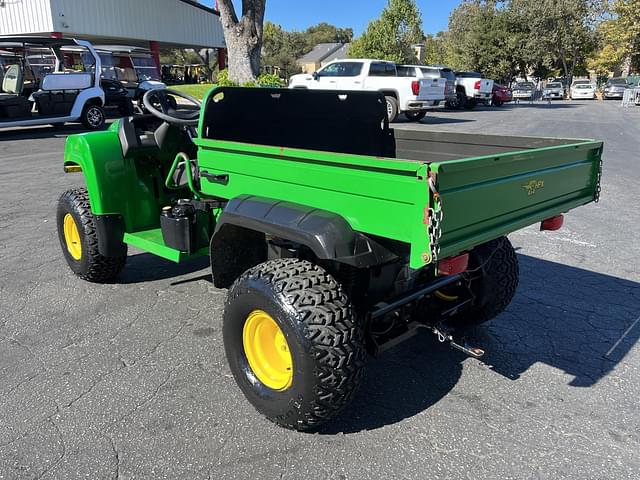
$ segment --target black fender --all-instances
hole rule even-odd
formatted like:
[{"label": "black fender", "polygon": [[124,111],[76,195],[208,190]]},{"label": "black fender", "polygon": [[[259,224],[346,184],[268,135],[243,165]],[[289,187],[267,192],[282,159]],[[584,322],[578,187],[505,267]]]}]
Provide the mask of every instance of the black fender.
[{"label": "black fender", "polygon": [[[319,260],[329,260],[360,268],[380,265],[396,260],[398,256],[368,236],[353,230],[349,223],[341,216],[335,213],[299,204],[262,197],[243,195],[230,200],[218,219],[211,244],[212,267],[223,259],[216,259],[216,243],[227,245],[225,231],[240,228],[273,236],[307,246]],[[224,252],[229,248],[222,248]]]}]

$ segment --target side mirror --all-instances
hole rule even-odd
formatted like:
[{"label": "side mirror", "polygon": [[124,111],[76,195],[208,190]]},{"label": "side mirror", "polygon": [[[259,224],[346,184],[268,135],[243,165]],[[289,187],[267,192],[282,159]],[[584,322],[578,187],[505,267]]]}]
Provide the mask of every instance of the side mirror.
[{"label": "side mirror", "polygon": [[319,75],[317,71],[314,71],[312,74],[313,79],[317,81],[319,79]]}]

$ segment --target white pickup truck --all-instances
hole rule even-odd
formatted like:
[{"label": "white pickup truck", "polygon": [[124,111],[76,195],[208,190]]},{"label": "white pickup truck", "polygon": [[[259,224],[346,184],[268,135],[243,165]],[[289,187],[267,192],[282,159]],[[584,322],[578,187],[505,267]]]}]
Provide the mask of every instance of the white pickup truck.
[{"label": "white pickup truck", "polygon": [[312,74],[300,74],[292,76],[289,83],[289,88],[299,88],[333,90],[356,90],[379,91],[385,95],[389,121],[393,123],[401,112],[411,121],[420,121],[426,114],[428,109],[432,108],[444,99],[444,91],[446,82],[440,78],[421,78],[399,77],[394,63],[388,61],[364,59],[335,60]]},{"label": "white pickup truck", "polygon": [[475,72],[456,72],[456,86],[457,100],[450,103],[449,107],[461,109],[473,109],[479,103],[490,103],[492,96],[494,81],[486,79],[479,73]]}]

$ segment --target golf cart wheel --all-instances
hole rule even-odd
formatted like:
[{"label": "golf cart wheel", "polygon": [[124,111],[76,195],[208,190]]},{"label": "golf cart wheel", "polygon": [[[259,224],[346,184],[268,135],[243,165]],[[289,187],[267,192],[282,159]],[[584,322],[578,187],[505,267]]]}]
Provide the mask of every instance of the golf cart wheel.
[{"label": "golf cart wheel", "polygon": [[126,261],[126,255],[114,257],[107,257],[100,254],[98,248],[98,233],[95,218],[91,212],[88,195],[86,189],[75,189],[63,193],[58,201],[57,214],[57,226],[60,243],[67,263],[73,272],[81,278],[88,281],[100,283],[111,281],[123,268]]},{"label": "golf cart wheel", "polygon": [[388,120],[390,124],[396,121],[398,116],[399,110],[398,102],[396,98],[391,96],[385,96],[385,98]]},{"label": "golf cart wheel", "polygon": [[516,252],[507,237],[502,237],[475,247],[470,253],[469,263],[470,281],[469,287],[474,297],[472,308],[462,311],[452,319],[456,326],[465,327],[472,327],[489,321],[504,311],[511,302],[516,292],[519,281],[519,268]]},{"label": "golf cart wheel", "polygon": [[427,114],[427,112],[425,111],[419,111],[415,112],[405,112],[404,114],[405,116],[409,121],[418,122],[424,118]]},{"label": "golf cart wheel", "polygon": [[97,130],[103,128],[105,124],[105,112],[103,108],[99,105],[95,104],[89,104],[84,107],[81,117],[81,121],[84,126],[88,129],[93,130]]},{"label": "golf cart wheel", "polygon": [[307,261],[289,258],[269,261],[247,270],[230,288],[226,302],[223,323],[223,337],[227,360],[237,383],[250,403],[270,420],[284,427],[301,431],[315,430],[329,420],[350,403],[362,379],[365,355],[363,326],[356,319],[350,302],[339,284],[323,269]]}]

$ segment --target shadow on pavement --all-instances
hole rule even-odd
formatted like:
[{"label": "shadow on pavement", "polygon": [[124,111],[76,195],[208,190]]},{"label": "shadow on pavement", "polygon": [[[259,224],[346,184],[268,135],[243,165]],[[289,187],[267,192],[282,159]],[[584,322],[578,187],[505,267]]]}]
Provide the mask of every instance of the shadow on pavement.
[{"label": "shadow on pavement", "polygon": [[[127,263],[125,268],[115,281],[116,283],[125,284],[140,283],[149,281],[162,280],[191,274],[202,270],[209,267],[209,257],[198,258],[178,264],[161,258],[149,253],[141,253],[143,254],[131,255],[127,258]],[[189,279],[179,280],[171,285],[177,285],[202,280],[211,281],[210,269],[203,275],[199,275],[195,278]]]},{"label": "shadow on pavement", "polygon": [[[399,125],[428,125],[449,124],[466,123],[473,122],[477,121],[473,119],[453,118],[446,118],[433,116],[433,114],[429,114],[423,119],[417,122],[416,121],[400,120],[396,121],[391,127],[396,124]],[[440,114],[440,111],[436,112]]]},{"label": "shadow on pavement", "polygon": [[[499,374],[514,381],[536,363],[545,363],[574,377],[568,384],[574,387],[590,387],[609,374],[637,342],[640,334],[640,322],[629,330],[640,313],[640,284],[622,279],[519,254],[522,282],[515,300],[506,312],[488,324],[477,328],[472,334],[471,343],[488,351],[481,360]],[[454,388],[461,374],[463,361],[475,361],[436,341],[429,333],[422,333],[388,353],[369,362],[364,382],[351,406],[320,432],[324,434],[347,433],[376,429],[416,415],[434,405]]]},{"label": "shadow on pavement", "polygon": [[[27,139],[35,139],[60,138],[75,134],[88,132],[89,130],[79,123],[68,123],[61,125],[46,125],[30,127],[17,127],[4,130],[0,130],[0,142],[9,140],[13,141]],[[106,130],[113,121],[118,119],[118,117],[108,117],[104,130]]]}]

